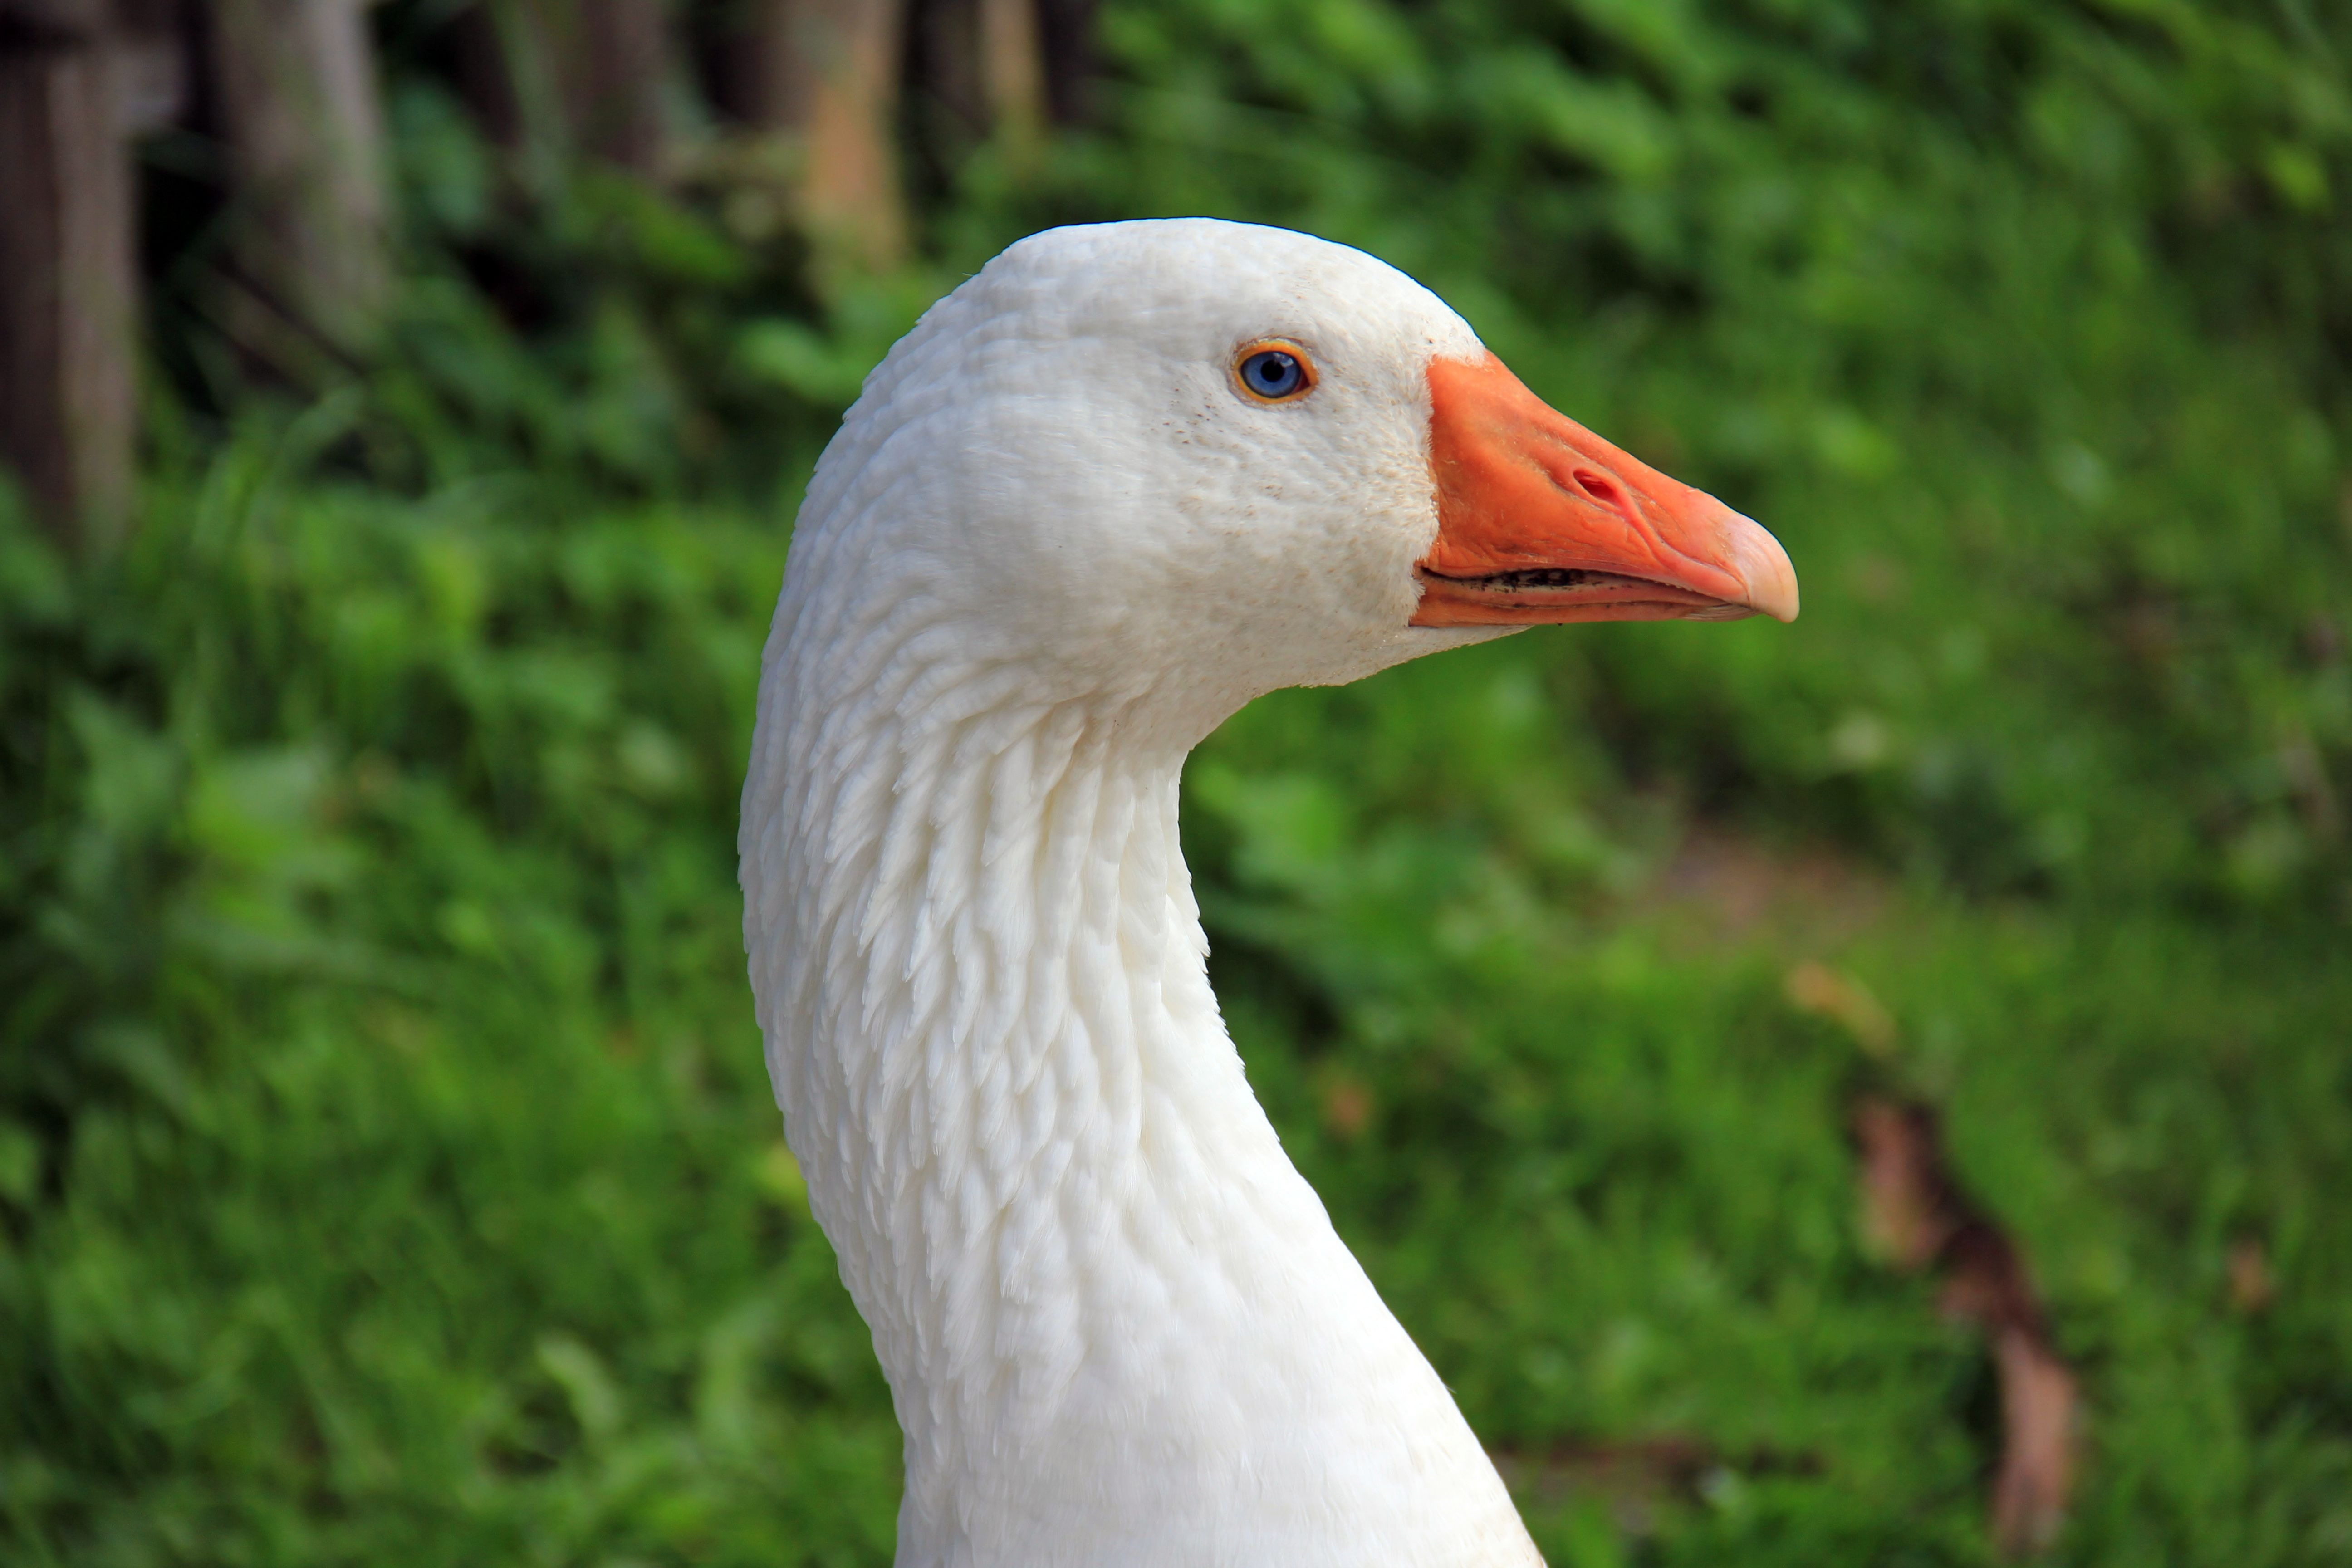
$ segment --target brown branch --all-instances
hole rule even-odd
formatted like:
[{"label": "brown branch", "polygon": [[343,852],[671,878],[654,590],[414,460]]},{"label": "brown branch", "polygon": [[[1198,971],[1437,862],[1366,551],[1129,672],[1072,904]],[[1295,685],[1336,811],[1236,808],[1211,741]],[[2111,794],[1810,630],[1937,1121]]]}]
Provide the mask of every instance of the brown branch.
[{"label": "brown branch", "polygon": [[1938,1304],[1949,1317],[1979,1326],[1990,1346],[2000,1394],[2003,1442],[1991,1497],[1991,1531],[1999,1551],[2012,1557],[2039,1553],[2053,1542],[2064,1518],[2077,1468],[2081,1400],[2077,1379],[2057,1352],[2021,1256],[2007,1236],[1966,1200],[1949,1172],[1934,1111],[1921,1105],[1866,1094],[1853,1105],[1852,1123],[1859,1157],[1864,1231],[1887,1261],[1908,1273],[1932,1269],[1942,1280]]}]

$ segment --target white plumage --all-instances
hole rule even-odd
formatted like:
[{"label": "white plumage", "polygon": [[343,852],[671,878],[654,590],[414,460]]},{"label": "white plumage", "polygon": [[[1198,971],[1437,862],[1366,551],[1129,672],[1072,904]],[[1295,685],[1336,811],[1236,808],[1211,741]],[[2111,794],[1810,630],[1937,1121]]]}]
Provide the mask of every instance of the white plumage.
[{"label": "white plumage", "polygon": [[[907,1459],[898,1560],[902,1566],[1528,1564],[1538,1559],[1493,1468],[1440,1382],[1342,1244],[1252,1096],[1205,976],[1205,941],[1177,839],[1178,773],[1191,747],[1250,698],[1283,685],[1338,682],[1509,628],[1412,626],[1441,514],[1432,464],[1430,363],[1485,357],[1471,329],[1426,289],[1362,253],[1280,230],[1184,219],[1054,231],[1019,243],[933,309],[874,373],[819,465],[802,511],[766,656],[740,837],[750,967],[786,1134],[893,1390]],[[1235,350],[1268,338],[1300,346],[1317,372],[1311,396],[1266,404],[1234,384]]]}]

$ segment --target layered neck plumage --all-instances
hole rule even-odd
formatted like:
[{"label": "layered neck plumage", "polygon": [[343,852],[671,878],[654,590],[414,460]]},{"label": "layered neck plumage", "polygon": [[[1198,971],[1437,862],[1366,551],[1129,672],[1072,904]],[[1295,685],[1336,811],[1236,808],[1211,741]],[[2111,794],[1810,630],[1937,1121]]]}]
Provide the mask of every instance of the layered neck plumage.
[{"label": "layered neck plumage", "polygon": [[1381,1303],[1286,1157],[1250,1090],[1206,980],[1206,946],[1177,837],[1177,790],[1183,754],[1234,699],[1201,689],[1059,689],[1017,661],[971,661],[929,620],[919,595],[855,614],[787,594],[770,653],[743,827],[747,931],[770,1068],[815,1210],[875,1339],[907,1436],[900,1563],[1528,1562],[1533,1552],[1494,1474],[1440,1384]]}]

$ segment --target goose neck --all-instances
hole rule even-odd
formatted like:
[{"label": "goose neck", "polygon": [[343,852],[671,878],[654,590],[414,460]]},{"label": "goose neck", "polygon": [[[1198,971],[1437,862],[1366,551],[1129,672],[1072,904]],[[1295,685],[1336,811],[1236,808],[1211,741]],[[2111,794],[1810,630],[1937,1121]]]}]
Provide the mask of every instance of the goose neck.
[{"label": "goose neck", "polygon": [[[1255,1101],[1207,983],[1206,947],[1177,837],[1181,744],[1127,701],[977,701],[986,673],[906,683],[920,701],[767,709],[744,816],[747,932],[772,1077],[812,1200],[889,1380],[906,1440],[900,1564],[1368,1561],[1419,1541],[1399,1562],[1526,1563],[1533,1557],[1498,1480],[1445,1392],[1340,1241]],[[790,669],[770,672],[774,703],[793,700]]]}]

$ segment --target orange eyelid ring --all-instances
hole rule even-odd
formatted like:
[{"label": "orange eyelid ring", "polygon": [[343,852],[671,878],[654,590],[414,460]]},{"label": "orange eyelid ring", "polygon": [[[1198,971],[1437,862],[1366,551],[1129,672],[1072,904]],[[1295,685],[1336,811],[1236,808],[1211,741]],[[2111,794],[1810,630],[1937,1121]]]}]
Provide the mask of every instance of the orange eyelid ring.
[{"label": "orange eyelid ring", "polygon": [[[1288,339],[1272,337],[1251,340],[1237,348],[1229,363],[1230,377],[1235,388],[1255,404],[1281,404],[1297,402],[1307,396],[1318,384],[1318,376],[1312,356],[1301,344]],[[1248,367],[1255,359],[1268,354],[1286,356],[1297,370],[1296,384],[1282,385],[1279,391],[1264,390],[1255,384]]]}]

